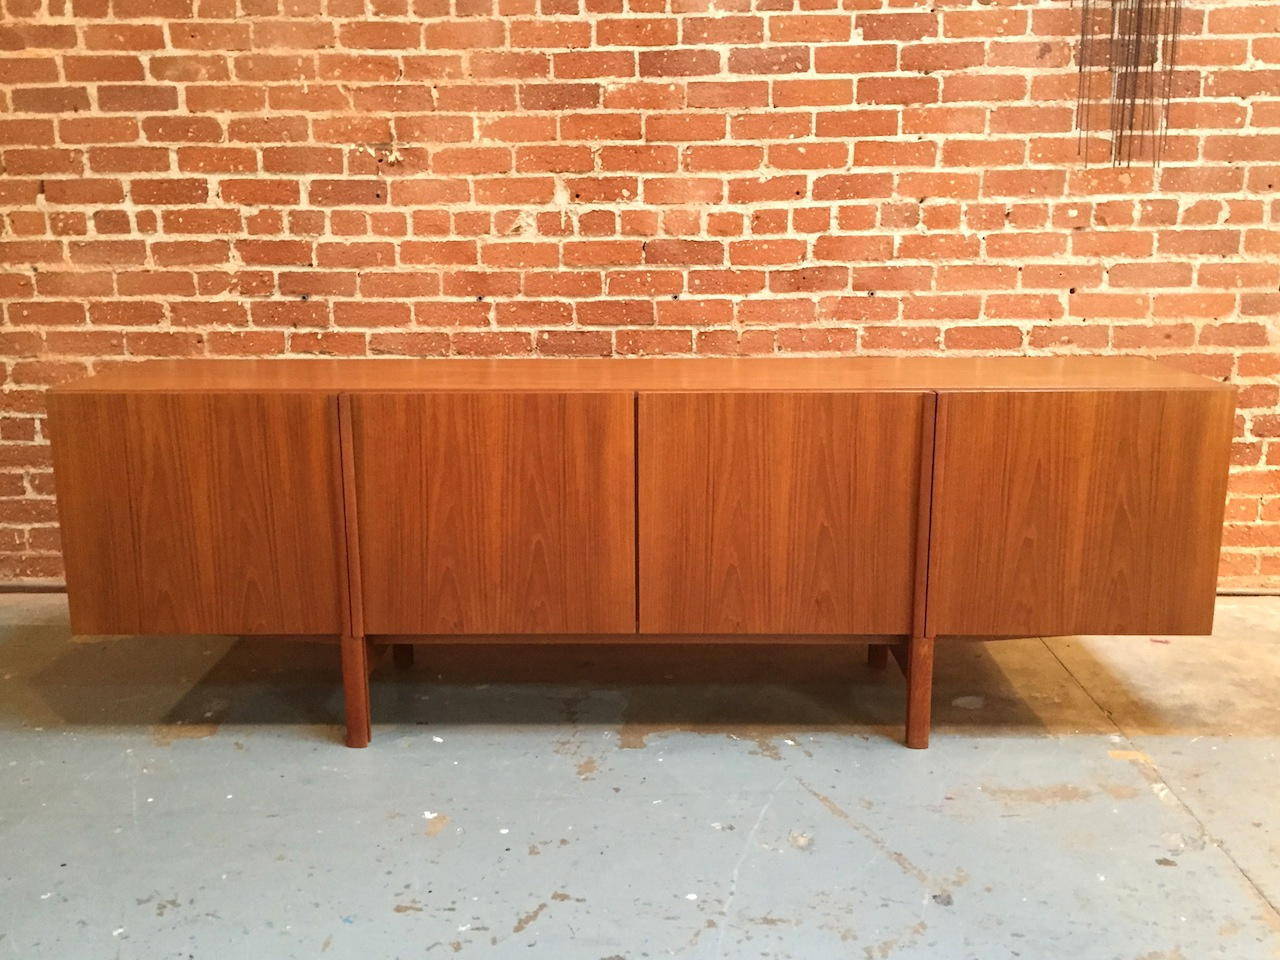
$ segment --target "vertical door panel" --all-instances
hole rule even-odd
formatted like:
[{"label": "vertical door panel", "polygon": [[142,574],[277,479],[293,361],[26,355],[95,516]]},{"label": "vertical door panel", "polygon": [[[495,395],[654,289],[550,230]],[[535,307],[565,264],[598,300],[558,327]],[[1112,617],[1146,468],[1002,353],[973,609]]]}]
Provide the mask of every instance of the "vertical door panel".
[{"label": "vertical door panel", "polygon": [[631,394],[488,393],[361,394],[352,397],[365,628],[370,633],[634,633],[634,402]]},{"label": "vertical door panel", "polygon": [[330,634],[343,630],[339,599],[341,536],[337,496],[336,405],[331,396],[295,394],[68,394],[52,396],[50,407],[61,522],[74,629],[80,632]]},{"label": "vertical door panel", "polygon": [[922,419],[929,397],[919,393],[642,393],[639,399],[640,626],[643,633],[702,633],[907,634],[911,628]]},{"label": "vertical door panel", "polygon": [[943,393],[939,400],[928,602],[929,632],[938,634],[1025,635],[1208,633],[1211,628],[1233,414],[1230,391],[1126,392],[1042,392]]}]

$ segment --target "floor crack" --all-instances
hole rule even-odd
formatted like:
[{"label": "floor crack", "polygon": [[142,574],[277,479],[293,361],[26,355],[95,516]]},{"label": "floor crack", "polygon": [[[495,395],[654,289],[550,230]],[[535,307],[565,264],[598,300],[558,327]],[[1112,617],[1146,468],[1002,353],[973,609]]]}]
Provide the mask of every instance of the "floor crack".
[{"label": "floor crack", "polygon": [[[1179,794],[1162,774],[1154,762],[1148,758],[1143,763],[1154,782],[1159,784],[1177,804],[1198,826],[1201,837],[1218,849],[1254,892],[1256,897],[1270,910],[1276,921],[1280,924],[1280,907],[1270,899],[1250,874],[1238,861],[1223,841],[1213,836],[1204,822],[1185,799]],[[1131,750],[1146,757],[1145,751],[1141,751],[1131,735],[1120,725],[1112,711],[1102,704],[1052,647],[1044,637],[1039,637],[1040,643],[1112,726],[1116,734]]]},{"label": "floor crack", "polygon": [[722,957],[724,940],[731,922],[730,913],[736,895],[740,872],[752,850],[755,838],[782,785],[790,777],[784,776],[777,781],[760,810],[754,824],[745,839],[739,856],[732,870],[728,895],[721,911],[722,921],[719,926],[716,944],[716,958]]}]

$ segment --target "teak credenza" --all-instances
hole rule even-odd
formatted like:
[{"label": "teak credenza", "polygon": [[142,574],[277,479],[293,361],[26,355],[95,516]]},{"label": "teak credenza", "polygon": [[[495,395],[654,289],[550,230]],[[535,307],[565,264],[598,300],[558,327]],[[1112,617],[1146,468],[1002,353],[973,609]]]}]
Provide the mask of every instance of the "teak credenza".
[{"label": "teak credenza", "polygon": [[868,641],[875,666],[894,656],[907,676],[907,745],[927,746],[935,638],[1090,634],[1203,634],[1211,631],[1234,402],[1232,388],[1141,358],[278,360],[149,362],[124,366],[51,391],[49,415],[72,623],[75,633],[291,635],[340,640],[349,746],[368,744],[370,649],[452,637],[546,640],[635,635],[676,641],[746,636]]}]

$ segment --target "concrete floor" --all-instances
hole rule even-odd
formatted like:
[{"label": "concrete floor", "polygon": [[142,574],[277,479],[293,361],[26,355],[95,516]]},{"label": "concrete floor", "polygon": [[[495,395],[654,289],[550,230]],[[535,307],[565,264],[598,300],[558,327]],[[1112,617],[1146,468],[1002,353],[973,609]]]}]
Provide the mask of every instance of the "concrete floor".
[{"label": "concrete floor", "polygon": [[546,957],[550,960],[665,957],[1046,960],[1247,960],[1280,956],[1280,709],[1280,599],[1222,599],[1215,638],[1106,638],[939,645],[933,748],[920,753],[901,747],[902,678],[863,667],[862,648],[722,647],[420,648],[414,671],[381,668],[374,687],[375,742],[362,752],[340,746],[336,648],[199,638],[129,638],[83,643],[69,637],[63,596],[0,596],[0,958],[263,960],[290,958]]}]

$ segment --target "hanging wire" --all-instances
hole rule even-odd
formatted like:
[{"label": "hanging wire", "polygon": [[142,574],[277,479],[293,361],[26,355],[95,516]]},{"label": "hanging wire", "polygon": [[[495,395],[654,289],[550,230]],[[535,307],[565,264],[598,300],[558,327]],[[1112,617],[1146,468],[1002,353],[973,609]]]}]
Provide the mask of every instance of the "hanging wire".
[{"label": "hanging wire", "polygon": [[[1081,36],[1077,59],[1078,65],[1077,113],[1078,147],[1088,160],[1088,142],[1093,120],[1093,88],[1099,67],[1109,70],[1108,125],[1111,133],[1110,158],[1112,165],[1128,165],[1147,148],[1154,165],[1160,165],[1168,126],[1168,113],[1174,79],[1178,38],[1181,32],[1183,0],[1082,0]],[[1098,28],[1109,7],[1109,31],[1103,35]]]}]

